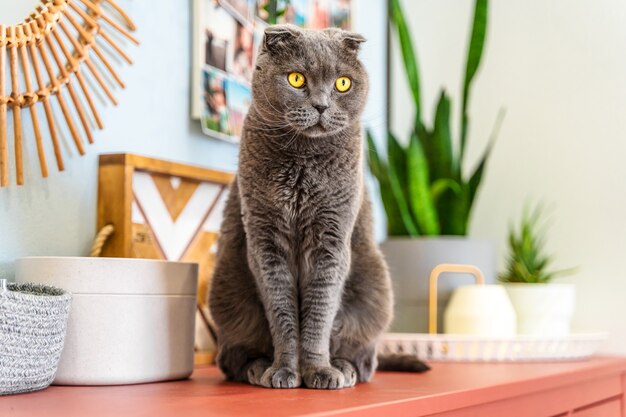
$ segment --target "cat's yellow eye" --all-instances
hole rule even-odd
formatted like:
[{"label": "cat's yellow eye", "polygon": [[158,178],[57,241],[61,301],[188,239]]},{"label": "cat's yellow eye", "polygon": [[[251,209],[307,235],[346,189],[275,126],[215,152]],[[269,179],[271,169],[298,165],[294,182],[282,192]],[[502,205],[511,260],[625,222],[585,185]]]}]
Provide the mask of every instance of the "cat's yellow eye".
[{"label": "cat's yellow eye", "polygon": [[345,76],[342,76],[337,79],[335,83],[336,89],[340,92],[345,92],[349,90],[351,86],[351,79]]},{"label": "cat's yellow eye", "polygon": [[288,75],[288,81],[290,85],[296,88],[299,88],[303,86],[305,82],[305,78],[303,74],[297,72],[293,72]]}]

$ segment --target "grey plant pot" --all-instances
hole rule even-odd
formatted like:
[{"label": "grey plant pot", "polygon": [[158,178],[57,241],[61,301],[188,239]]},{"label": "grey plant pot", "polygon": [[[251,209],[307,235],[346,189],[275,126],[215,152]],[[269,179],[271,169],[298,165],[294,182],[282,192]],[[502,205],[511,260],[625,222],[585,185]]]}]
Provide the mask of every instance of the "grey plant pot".
[{"label": "grey plant pot", "polygon": [[0,395],[34,391],[46,388],[53,382],[64,344],[67,322],[71,301],[71,295],[63,290],[43,285],[7,283],[0,279]]},{"label": "grey plant pot", "polygon": [[[395,317],[390,330],[394,332],[427,333],[428,329],[428,309],[429,275],[435,266],[444,263],[475,265],[482,270],[487,284],[496,282],[495,248],[492,242],[464,237],[448,236],[435,237],[411,238],[391,237],[381,244],[381,249],[388,263],[394,288],[395,304]],[[438,329],[442,328],[443,314],[453,289],[461,285],[473,284],[474,280],[471,275],[459,274],[453,276],[444,273],[438,281]]]}]

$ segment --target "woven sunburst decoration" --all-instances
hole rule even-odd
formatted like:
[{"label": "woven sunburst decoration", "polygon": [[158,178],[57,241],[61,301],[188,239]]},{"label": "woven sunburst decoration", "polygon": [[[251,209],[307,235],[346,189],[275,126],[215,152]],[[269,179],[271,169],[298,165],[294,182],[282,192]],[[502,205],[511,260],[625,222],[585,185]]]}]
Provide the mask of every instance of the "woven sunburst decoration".
[{"label": "woven sunburst decoration", "polygon": [[[104,126],[98,114],[92,88],[99,88],[115,106],[117,102],[107,79],[113,79],[123,89],[124,84],[112,65],[120,59],[109,60],[118,56],[130,64],[132,60],[117,43],[120,35],[138,45],[137,40],[130,32],[135,30],[135,26],[125,12],[112,0],[49,0],[40,2],[32,14],[21,23],[9,26],[0,25],[0,186],[5,187],[10,184],[9,155],[8,109],[12,111],[13,145],[15,160],[15,182],[20,185],[24,184],[23,151],[25,123],[31,123],[42,177],[48,177],[48,167],[44,147],[44,137],[49,136],[58,169],[63,171],[64,165],[61,149],[60,123],[67,124],[67,129],[80,155],[85,154],[84,139],[92,144],[92,123],[100,130]],[[43,107],[43,121],[38,108]],[[30,118],[25,115],[27,108]]]}]

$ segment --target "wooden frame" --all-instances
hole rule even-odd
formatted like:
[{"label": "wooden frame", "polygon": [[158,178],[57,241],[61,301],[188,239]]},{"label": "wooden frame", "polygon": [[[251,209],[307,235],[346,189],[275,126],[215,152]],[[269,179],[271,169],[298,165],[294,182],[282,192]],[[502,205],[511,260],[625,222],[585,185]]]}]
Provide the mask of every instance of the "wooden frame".
[{"label": "wooden frame", "polygon": [[234,174],[190,165],[161,160],[132,154],[109,154],[100,156],[97,218],[97,231],[108,225],[113,225],[114,232],[103,247],[100,256],[161,259],[199,263],[198,315],[196,335],[197,363],[205,363],[212,360],[214,344],[207,303],[208,288],[213,265],[223,206]]}]

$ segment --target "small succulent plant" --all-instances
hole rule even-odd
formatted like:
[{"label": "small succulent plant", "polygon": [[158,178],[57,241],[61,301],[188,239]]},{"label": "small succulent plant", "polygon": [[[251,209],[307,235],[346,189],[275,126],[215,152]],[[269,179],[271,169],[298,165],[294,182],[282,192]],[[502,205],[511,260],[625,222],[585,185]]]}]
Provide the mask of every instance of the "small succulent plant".
[{"label": "small succulent plant", "polygon": [[521,223],[517,229],[512,226],[509,232],[509,251],[506,269],[499,277],[500,281],[506,283],[549,283],[554,277],[570,274],[574,272],[573,268],[555,271],[550,269],[554,257],[545,253],[544,231],[541,226],[542,218],[542,206],[537,206],[532,210],[526,209],[522,218]]}]

